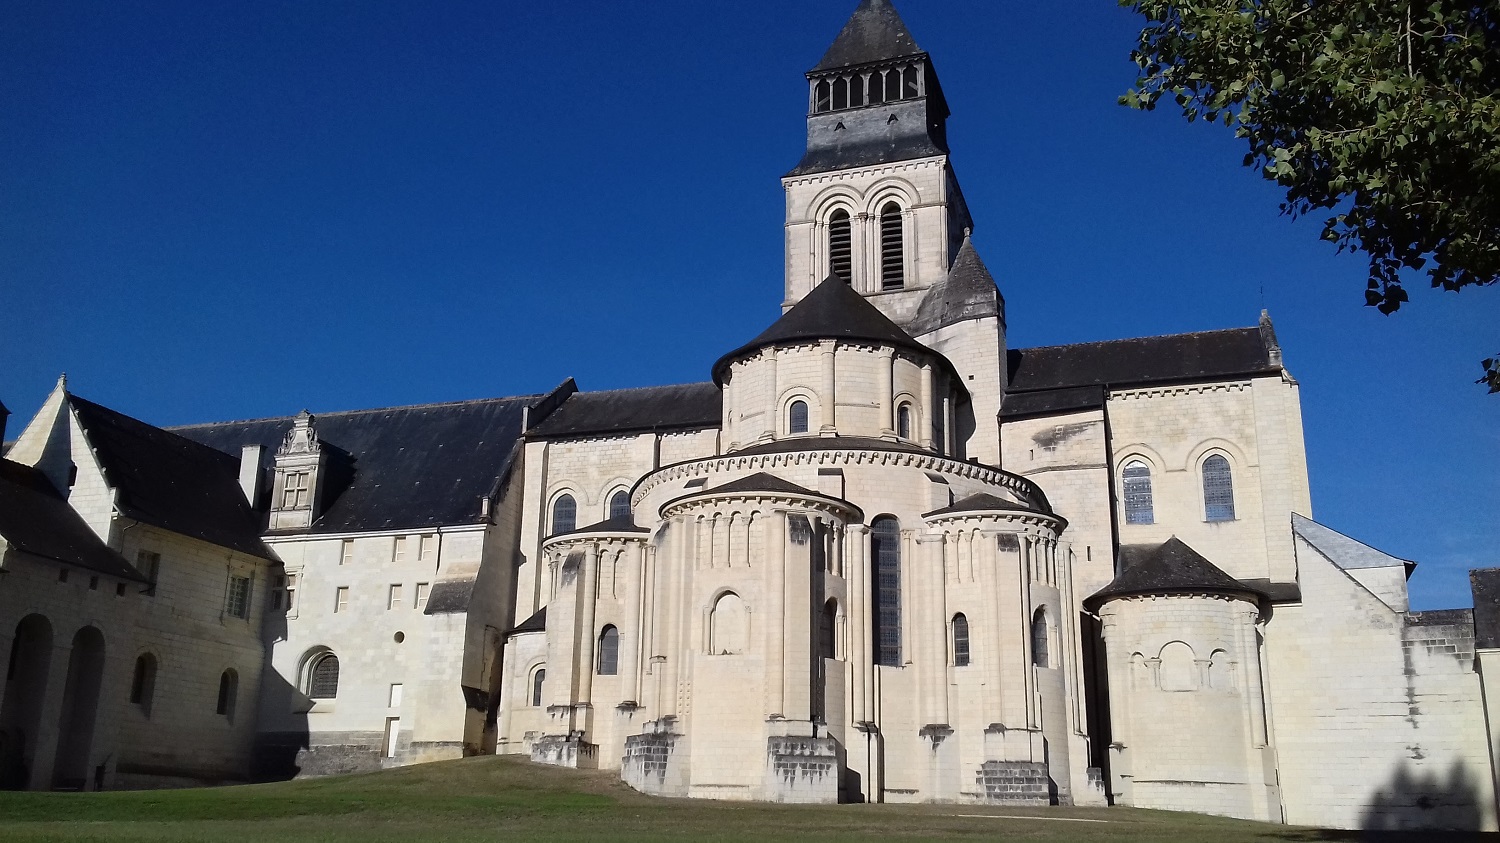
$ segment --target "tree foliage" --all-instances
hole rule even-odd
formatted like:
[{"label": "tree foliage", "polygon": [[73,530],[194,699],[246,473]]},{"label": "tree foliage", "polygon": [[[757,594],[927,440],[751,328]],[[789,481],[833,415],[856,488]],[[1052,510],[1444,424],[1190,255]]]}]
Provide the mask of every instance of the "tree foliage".
[{"label": "tree foliage", "polygon": [[[1287,190],[1282,212],[1294,216],[1328,210],[1321,237],[1344,249],[1362,251],[1370,261],[1365,303],[1389,315],[1409,299],[1401,278],[1423,270],[1434,287],[1453,291],[1500,281],[1500,0],[1119,0],[1148,19],[1133,57],[1141,71],[1136,85],[1121,102],[1145,110],[1173,101],[1187,118],[1224,122],[1250,143],[1244,162]],[[1500,393],[1500,357],[1485,360],[1481,383]]]}]

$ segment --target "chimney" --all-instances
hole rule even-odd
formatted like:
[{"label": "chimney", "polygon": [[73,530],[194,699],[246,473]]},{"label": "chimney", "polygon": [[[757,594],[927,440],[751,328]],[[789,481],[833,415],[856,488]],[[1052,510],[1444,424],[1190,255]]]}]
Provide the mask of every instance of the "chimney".
[{"label": "chimney", "polygon": [[260,445],[243,445],[239,471],[239,482],[247,502],[254,508],[260,491],[260,485],[261,475],[260,462],[264,448]]}]

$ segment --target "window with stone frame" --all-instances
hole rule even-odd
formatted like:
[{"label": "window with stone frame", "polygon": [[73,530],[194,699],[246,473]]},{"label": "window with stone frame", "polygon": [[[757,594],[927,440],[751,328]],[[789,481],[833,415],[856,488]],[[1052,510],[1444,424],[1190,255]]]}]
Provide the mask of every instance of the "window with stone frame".
[{"label": "window with stone frame", "polygon": [[614,625],[608,625],[601,631],[598,642],[597,665],[597,675],[613,676],[618,674],[618,663],[619,631]]},{"label": "window with stone frame", "polygon": [[1032,662],[1034,666],[1044,668],[1051,667],[1050,654],[1050,631],[1045,607],[1040,607],[1035,610],[1032,620],[1030,633],[1032,648]]},{"label": "window with stone frame", "polygon": [[310,472],[304,471],[286,471],[283,476],[282,509],[295,509],[306,508],[309,504],[309,492]]},{"label": "window with stone frame", "polygon": [[903,403],[897,408],[897,434],[899,438],[906,439],[911,439],[911,404]]},{"label": "window with stone frame", "polygon": [[797,434],[807,433],[809,429],[809,411],[808,404],[801,400],[796,400],[790,404],[788,412],[788,433]]},{"label": "window with stone frame", "polygon": [[630,498],[628,492],[622,489],[613,494],[610,500],[608,518],[612,520],[629,518],[631,514]]},{"label": "window with stone frame", "polygon": [[852,282],[852,229],[850,216],[847,210],[840,208],[831,212],[828,219],[829,271],[847,284]]},{"label": "window with stone frame", "polygon": [[903,213],[900,205],[894,202],[888,202],[882,208],[879,215],[881,252],[881,290],[897,290],[904,288],[904,230]]},{"label": "window with stone frame", "polygon": [[870,539],[871,543],[872,587],[875,654],[875,665],[900,666],[902,662],[901,599],[901,573],[900,526],[897,518],[885,516],[874,519],[871,525]]},{"label": "window with stone frame", "polygon": [[1154,524],[1153,496],[1151,470],[1142,460],[1131,460],[1122,471],[1125,520],[1127,524]]},{"label": "window with stone frame", "polygon": [[1202,482],[1205,510],[1205,520],[1211,522],[1236,520],[1231,467],[1227,459],[1219,454],[1212,454],[1204,460],[1202,466]]},{"label": "window with stone frame", "polygon": [[237,703],[238,675],[233,668],[224,670],[220,678],[216,708],[216,713],[232,720],[234,715]]},{"label": "window with stone frame", "polygon": [[154,654],[144,653],[137,658],[134,669],[130,691],[129,701],[139,707],[144,714],[149,718],[152,705],[158,663]]},{"label": "window with stone frame", "polygon": [[953,650],[953,662],[956,667],[968,666],[970,662],[970,647],[969,628],[966,616],[962,613],[958,613],[953,616],[951,625]]},{"label": "window with stone frame", "polygon": [[577,507],[575,499],[570,494],[563,494],[557,498],[553,505],[551,524],[551,535],[557,535],[573,531],[577,525]]},{"label": "window with stone frame", "polygon": [[543,703],[543,691],[546,674],[545,667],[536,669],[532,676],[530,691],[530,705],[540,707]]},{"label": "window with stone frame", "polygon": [[243,619],[248,618],[250,601],[250,591],[251,579],[247,576],[229,575],[226,593],[225,613],[230,616]]},{"label": "window with stone frame", "polygon": [[322,699],[333,699],[337,696],[340,674],[340,663],[338,657],[330,651],[317,656],[309,663],[307,672],[306,693],[308,697],[315,700]]}]

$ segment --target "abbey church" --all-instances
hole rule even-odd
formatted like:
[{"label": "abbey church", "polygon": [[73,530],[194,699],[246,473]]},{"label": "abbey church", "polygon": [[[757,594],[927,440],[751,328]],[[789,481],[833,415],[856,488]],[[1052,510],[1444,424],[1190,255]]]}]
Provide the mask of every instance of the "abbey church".
[{"label": "abbey church", "polygon": [[1500,569],[1473,571],[1474,609],[1410,612],[1405,585],[1415,567],[1314,521],[1294,363],[1264,312],[1242,328],[1036,348],[1009,348],[1006,303],[983,259],[948,147],[946,103],[936,68],[888,0],[863,0],[808,77],[806,154],[782,178],[787,210],[781,318],[703,367],[703,383],[588,393],[569,379],[546,394],[162,428],[85,400],[62,379],[0,458],[0,650],[9,660],[0,700],[0,787],[83,790],[187,786],[351,772],[487,753],[518,753],[547,764],[615,770],[634,789],[661,796],[813,803],[921,802],[1149,807],[1327,827],[1496,829],[1500,671]]}]

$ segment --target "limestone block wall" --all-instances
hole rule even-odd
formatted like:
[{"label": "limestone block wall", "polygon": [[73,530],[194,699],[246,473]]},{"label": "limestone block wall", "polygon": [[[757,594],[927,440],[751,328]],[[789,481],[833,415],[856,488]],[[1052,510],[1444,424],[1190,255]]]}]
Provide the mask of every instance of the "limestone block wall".
[{"label": "limestone block wall", "polygon": [[1281,812],[1274,771],[1266,766],[1269,754],[1256,623],[1260,614],[1256,605],[1243,599],[1213,596],[1167,595],[1116,599],[1099,608],[1109,660],[1111,716],[1115,743],[1112,770],[1117,803],[1150,808],[1199,812],[1264,820],[1279,819]]},{"label": "limestone block wall", "polygon": [[[1148,524],[1127,524],[1123,502],[1116,507],[1121,544],[1160,543],[1175,535],[1237,578],[1269,578],[1280,583],[1296,581],[1288,519],[1291,512],[1309,513],[1311,509],[1296,384],[1281,378],[1256,378],[1240,382],[1118,391],[1110,393],[1107,407],[1112,438],[1112,471],[1117,497],[1123,495],[1122,470],[1137,459],[1151,469],[1154,521]],[[1214,453],[1225,457],[1232,471],[1235,519],[1222,521],[1207,521],[1203,497],[1202,462]]]},{"label": "limestone block wall", "polygon": [[1005,325],[1001,318],[989,317],[966,321],[917,337],[919,341],[946,357],[957,369],[970,398],[968,409],[956,421],[956,435],[966,455],[988,465],[1002,466],[999,412],[1005,385],[1006,363]]},{"label": "limestone block wall", "polygon": [[1474,671],[1473,642],[1457,629],[1409,624],[1409,615],[1396,611],[1300,538],[1296,539],[1302,603],[1278,607],[1266,631],[1271,710],[1287,822],[1349,828],[1399,828],[1446,827],[1495,828],[1493,778],[1484,737],[1486,733],[1480,677]]},{"label": "limestone block wall", "polygon": [[[506,639],[503,662],[505,674],[502,703],[499,712],[499,736],[495,750],[497,754],[530,754],[534,741],[544,734],[547,725],[546,704],[547,634],[543,631],[515,633]],[[537,687],[537,675],[541,671],[541,688]]]}]

